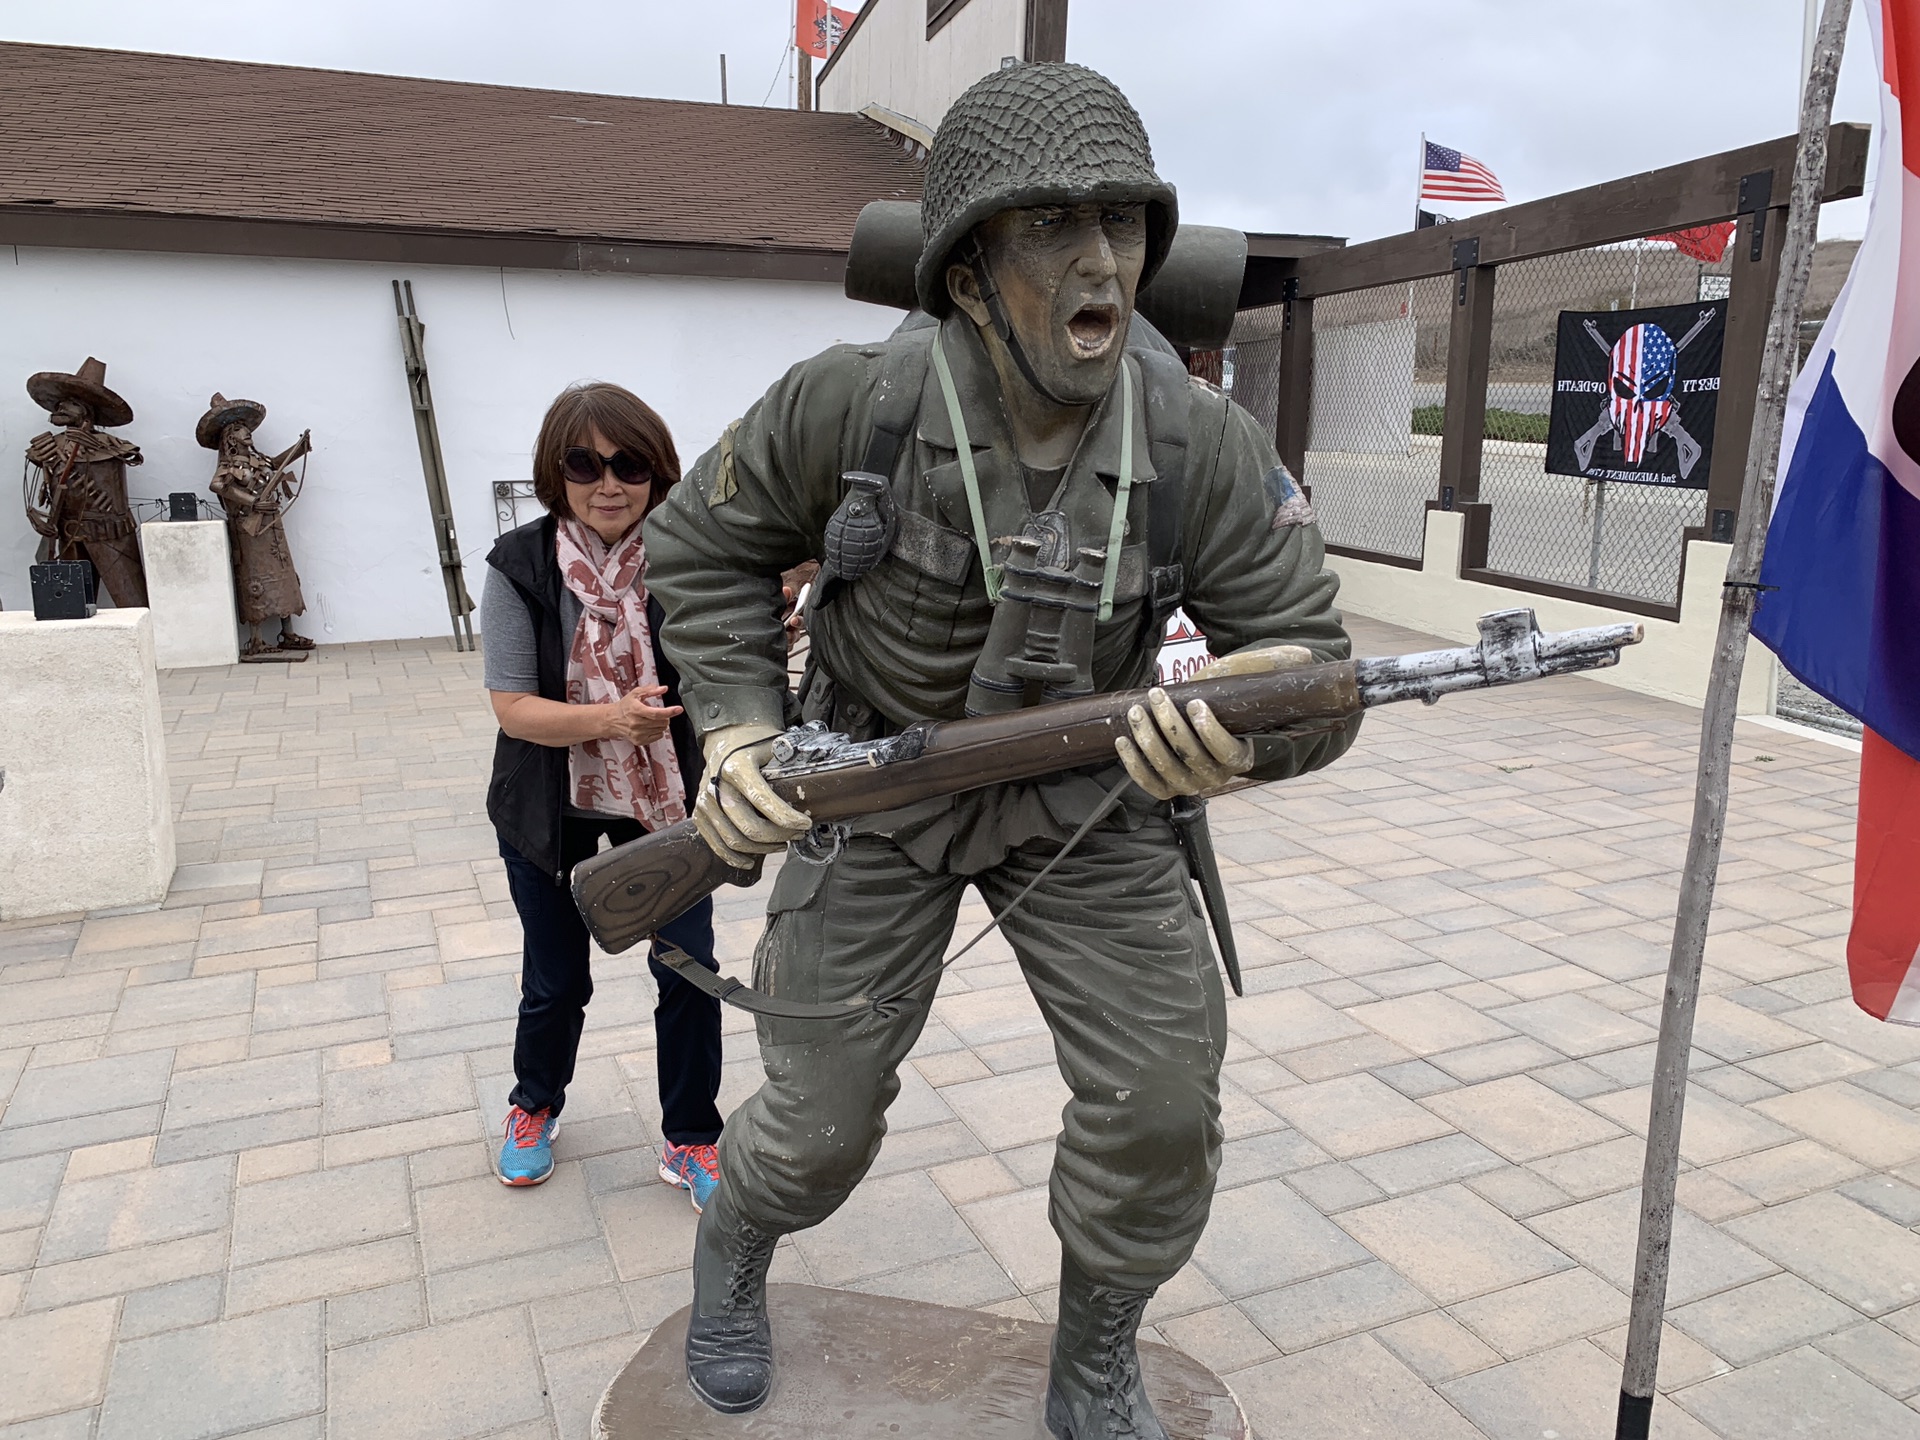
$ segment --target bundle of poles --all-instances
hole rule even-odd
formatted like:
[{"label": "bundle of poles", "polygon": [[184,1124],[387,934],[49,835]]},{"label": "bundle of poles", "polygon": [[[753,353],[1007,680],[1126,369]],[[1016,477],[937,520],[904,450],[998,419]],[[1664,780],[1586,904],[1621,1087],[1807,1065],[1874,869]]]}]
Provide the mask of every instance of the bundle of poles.
[{"label": "bundle of poles", "polygon": [[1793,377],[1802,309],[1811,268],[1827,157],[1828,128],[1852,0],[1825,0],[1806,69],[1797,152],[1779,282],[1768,326],[1752,432],[1703,716],[1692,826],[1679,897],[1657,1046],[1643,1177],[1632,1304],[1616,1423],[1616,1440],[1649,1440],[1661,1334],[1670,1266],[1680,1139],[1700,978],[1728,806],[1731,755],[1741,677],[1772,504],[1787,398]]}]

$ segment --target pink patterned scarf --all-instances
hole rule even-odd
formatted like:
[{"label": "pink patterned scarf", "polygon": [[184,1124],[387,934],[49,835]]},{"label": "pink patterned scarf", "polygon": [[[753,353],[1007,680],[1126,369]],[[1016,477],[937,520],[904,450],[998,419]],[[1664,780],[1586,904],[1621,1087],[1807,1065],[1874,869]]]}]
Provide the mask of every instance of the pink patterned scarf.
[{"label": "pink patterned scarf", "polygon": [[[568,518],[557,524],[557,557],[565,584],[581,603],[582,615],[571,644],[566,684],[567,703],[613,703],[637,687],[659,685],[647,613],[646,558],[640,525],[611,547],[579,520]],[[573,804],[582,809],[635,817],[651,831],[687,818],[686,794],[671,733],[643,747],[621,738],[587,740],[569,747],[569,775]]]}]

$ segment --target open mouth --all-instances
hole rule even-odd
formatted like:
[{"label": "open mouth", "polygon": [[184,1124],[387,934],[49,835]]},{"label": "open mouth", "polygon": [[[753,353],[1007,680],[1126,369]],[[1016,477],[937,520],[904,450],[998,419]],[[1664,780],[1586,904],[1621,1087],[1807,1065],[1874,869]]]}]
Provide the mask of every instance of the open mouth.
[{"label": "open mouth", "polygon": [[1112,344],[1117,334],[1119,314],[1117,307],[1106,304],[1090,304],[1080,308],[1067,321],[1066,329],[1070,343],[1076,356],[1082,359],[1094,359],[1104,354]]}]

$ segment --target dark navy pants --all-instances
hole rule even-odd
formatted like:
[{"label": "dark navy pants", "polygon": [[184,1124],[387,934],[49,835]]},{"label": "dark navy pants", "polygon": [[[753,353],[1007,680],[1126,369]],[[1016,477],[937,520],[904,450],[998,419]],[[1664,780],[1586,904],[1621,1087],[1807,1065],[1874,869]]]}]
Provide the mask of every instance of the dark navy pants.
[{"label": "dark navy pants", "polygon": [[[589,933],[568,891],[503,840],[499,845],[524,935],[522,983],[514,1056],[516,1084],[509,1101],[529,1112],[562,1110],[573,1071],[592,987]],[[673,1144],[710,1144],[718,1141],[723,1123],[716,1107],[722,1063],[720,1004],[650,957],[648,965],[660,992],[655,1012],[657,1075],[664,1137]],[[566,871],[595,852],[603,833],[616,845],[639,837],[644,831],[636,820],[587,820],[569,816],[562,821],[562,864]],[[711,899],[705,898],[662,928],[659,936],[716,972]]]}]

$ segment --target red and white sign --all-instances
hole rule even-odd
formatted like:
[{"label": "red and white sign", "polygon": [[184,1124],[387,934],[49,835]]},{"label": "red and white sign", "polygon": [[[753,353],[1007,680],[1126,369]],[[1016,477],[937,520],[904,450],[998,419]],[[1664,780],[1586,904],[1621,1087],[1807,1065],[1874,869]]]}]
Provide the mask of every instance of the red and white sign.
[{"label": "red and white sign", "polygon": [[1185,614],[1183,610],[1176,610],[1169,620],[1157,664],[1157,684],[1166,685],[1191,679],[1194,673],[1213,658],[1208,650],[1206,638]]}]

